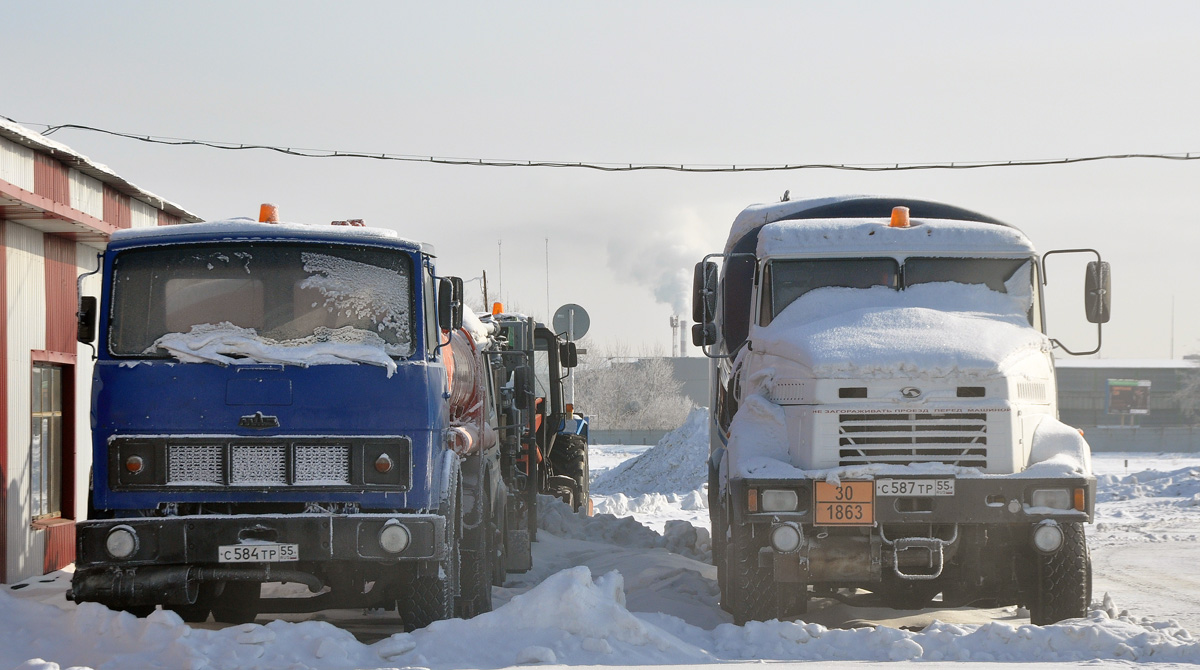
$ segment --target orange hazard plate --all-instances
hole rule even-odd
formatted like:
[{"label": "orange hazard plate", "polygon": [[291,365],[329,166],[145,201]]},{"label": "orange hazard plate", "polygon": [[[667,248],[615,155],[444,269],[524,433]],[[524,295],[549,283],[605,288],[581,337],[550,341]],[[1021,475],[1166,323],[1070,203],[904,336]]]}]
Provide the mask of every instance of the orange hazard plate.
[{"label": "orange hazard plate", "polygon": [[824,481],[816,481],[814,495],[815,525],[834,526],[851,526],[874,525],[874,503],[875,487],[873,481],[844,481],[836,486]]}]

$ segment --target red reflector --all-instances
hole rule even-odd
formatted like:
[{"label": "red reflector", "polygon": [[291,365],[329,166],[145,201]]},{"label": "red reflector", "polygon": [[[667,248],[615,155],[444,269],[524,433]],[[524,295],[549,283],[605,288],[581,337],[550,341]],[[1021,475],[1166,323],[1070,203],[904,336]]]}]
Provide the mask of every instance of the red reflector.
[{"label": "red reflector", "polygon": [[127,471],[135,474],[141,472],[144,467],[144,462],[142,458],[138,456],[131,456],[126,460],[125,465]]},{"label": "red reflector", "polygon": [[392,459],[385,453],[380,455],[375,462],[375,469],[380,473],[387,473],[392,469],[393,465]]}]

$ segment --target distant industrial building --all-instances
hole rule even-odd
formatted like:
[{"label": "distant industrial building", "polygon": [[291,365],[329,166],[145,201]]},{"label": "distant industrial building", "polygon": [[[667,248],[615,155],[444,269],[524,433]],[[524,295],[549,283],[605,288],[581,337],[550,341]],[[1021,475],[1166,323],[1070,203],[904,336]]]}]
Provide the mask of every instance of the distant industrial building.
[{"label": "distant industrial building", "polygon": [[[116,230],[198,221],[199,217],[132,184],[67,147],[0,118],[0,482],[0,584],[18,581],[64,567],[75,559],[74,520],[85,518],[91,453],[89,420],[92,350],[76,343],[77,276],[97,269],[97,256]],[[83,280],[84,292],[95,295],[99,284],[95,276]]]}]

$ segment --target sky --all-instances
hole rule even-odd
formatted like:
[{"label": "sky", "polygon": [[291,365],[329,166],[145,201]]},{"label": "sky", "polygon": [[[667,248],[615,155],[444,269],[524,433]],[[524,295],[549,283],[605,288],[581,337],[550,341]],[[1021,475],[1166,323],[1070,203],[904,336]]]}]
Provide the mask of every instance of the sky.
[{"label": "sky", "polygon": [[[515,2],[511,3],[299,2],[78,2],[11,0],[5,3],[6,31],[0,114],[33,128],[70,123],[145,135],[315,149],[470,158],[628,163],[722,164],[964,162],[1200,151],[1198,2]],[[209,219],[256,215],[261,202],[277,203],[283,220],[316,223],[355,217],[436,246],[439,272],[466,278],[468,295],[482,305],[479,277],[486,271],[490,297],[541,319],[566,302],[584,306],[591,316],[590,337],[600,347],[671,353],[671,314],[690,315],[690,268],[706,254],[720,250],[735,215],[748,204],[861,192],[939,200],[985,213],[1022,228],[1038,249],[1095,248],[1113,265],[1113,318],[1103,332],[1105,358],[1167,358],[1200,353],[1200,300],[1194,292],[1200,235],[1200,161],[1124,160],[1053,166],[871,173],[826,170],[703,174],[438,165],[345,158],[298,158],[268,152],[163,146],[76,130],[61,130],[52,136],[142,187]],[[1082,318],[1082,261],[1052,257],[1047,290],[1049,333],[1077,351],[1092,348],[1097,332]]]}]

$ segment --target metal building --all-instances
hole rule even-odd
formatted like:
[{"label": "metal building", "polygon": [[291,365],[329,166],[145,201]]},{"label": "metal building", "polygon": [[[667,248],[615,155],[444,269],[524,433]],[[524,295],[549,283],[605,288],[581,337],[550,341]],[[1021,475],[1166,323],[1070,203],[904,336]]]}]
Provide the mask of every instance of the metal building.
[{"label": "metal building", "polygon": [[[92,350],[76,343],[77,277],[97,268],[97,256],[114,230],[200,221],[197,216],[134,185],[69,148],[0,117],[0,483],[0,583],[10,583],[56,570],[74,561],[74,520],[85,518],[90,460],[89,410]],[[97,295],[98,281],[95,276],[83,280],[83,293]]]}]

